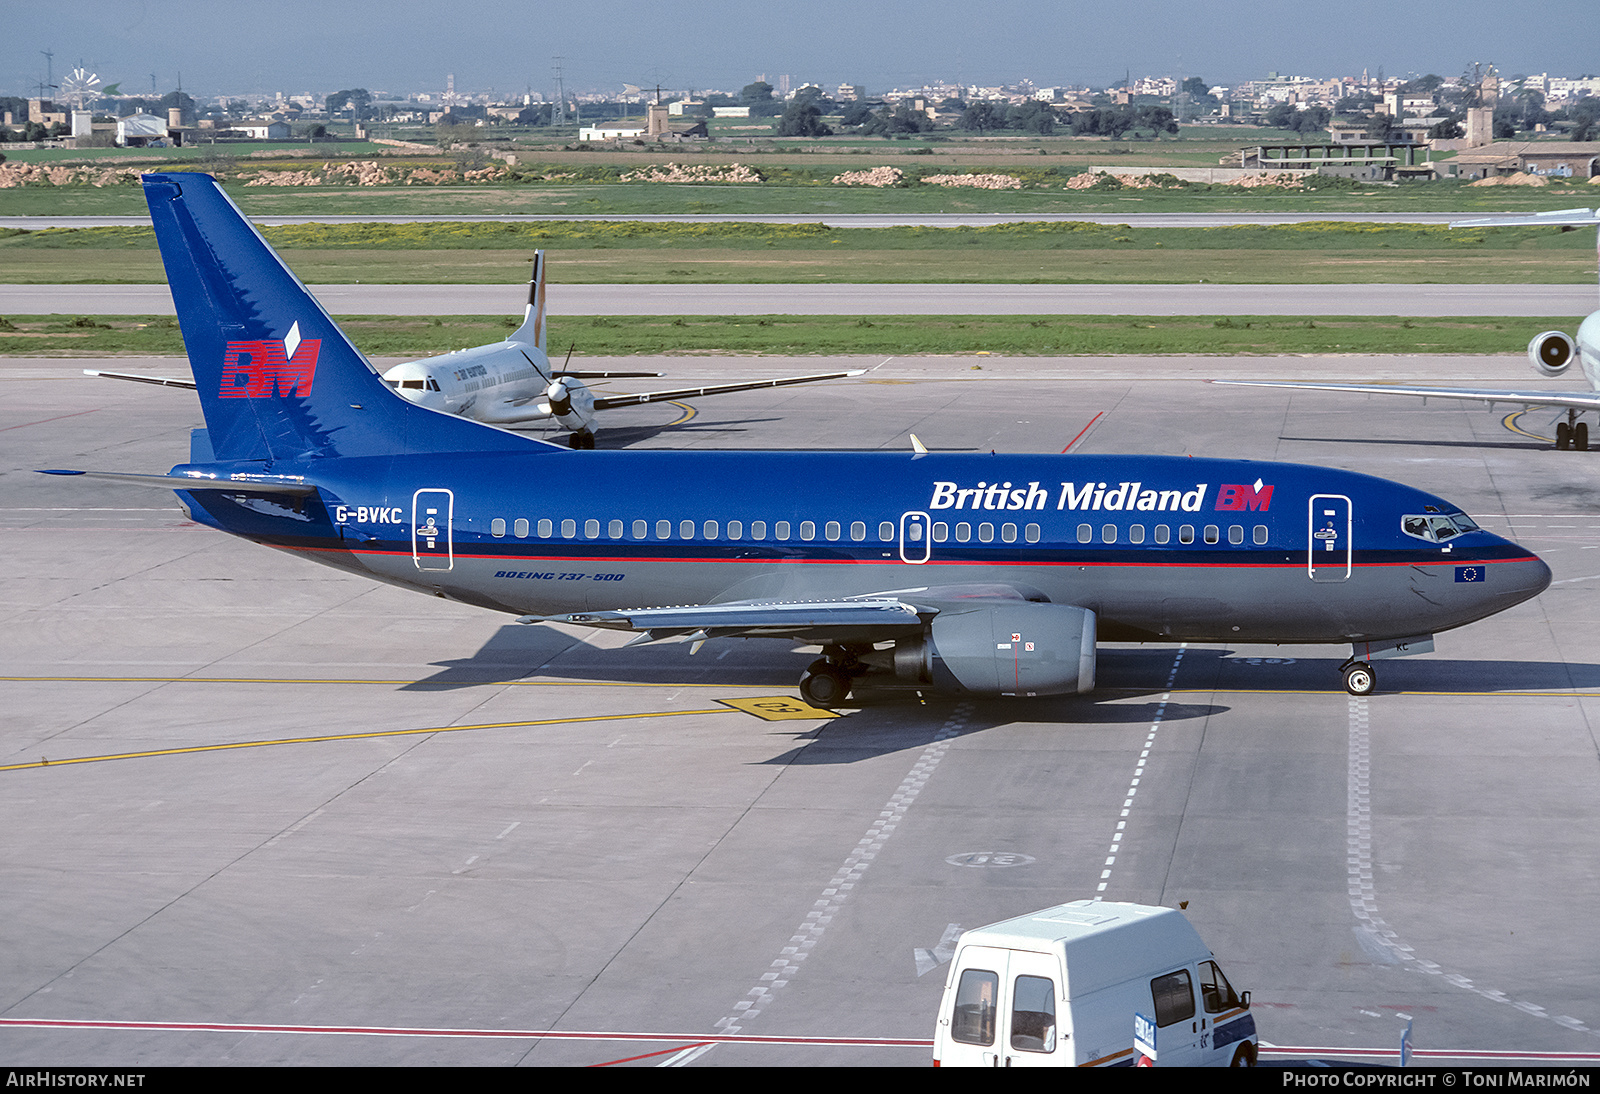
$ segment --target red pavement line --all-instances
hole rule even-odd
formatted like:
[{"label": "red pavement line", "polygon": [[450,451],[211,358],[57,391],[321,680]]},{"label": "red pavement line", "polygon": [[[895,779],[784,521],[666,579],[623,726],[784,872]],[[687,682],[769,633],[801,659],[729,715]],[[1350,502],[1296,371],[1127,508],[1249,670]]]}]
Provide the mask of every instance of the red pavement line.
[{"label": "red pavement line", "polygon": [[1094,424],[1104,414],[1104,410],[1095,415],[1093,419],[1075,436],[1070,443],[1061,450],[1064,455],[1067,452],[1083,437]]}]

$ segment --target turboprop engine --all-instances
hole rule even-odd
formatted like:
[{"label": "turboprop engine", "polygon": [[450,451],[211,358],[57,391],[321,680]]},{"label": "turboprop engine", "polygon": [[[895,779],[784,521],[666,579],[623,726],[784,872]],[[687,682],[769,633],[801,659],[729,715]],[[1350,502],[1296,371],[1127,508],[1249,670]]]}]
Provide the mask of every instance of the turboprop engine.
[{"label": "turboprop engine", "polygon": [[569,445],[573,448],[594,448],[594,395],[588,387],[579,381],[568,378],[557,378],[550,383],[545,393],[550,412],[564,428],[570,431]]},{"label": "turboprop engine", "polygon": [[1084,693],[1094,688],[1096,645],[1096,615],[1091,609],[1048,603],[1021,602],[975,607],[970,611],[941,610],[921,636],[898,640],[893,650],[894,672],[899,679],[945,690],[961,690],[981,695],[1027,696]]},{"label": "turboprop engine", "polygon": [[1555,377],[1564,373],[1570,365],[1575,354],[1575,342],[1570,336],[1560,331],[1548,331],[1536,335],[1528,344],[1528,355],[1530,362],[1538,372],[1547,377]]}]

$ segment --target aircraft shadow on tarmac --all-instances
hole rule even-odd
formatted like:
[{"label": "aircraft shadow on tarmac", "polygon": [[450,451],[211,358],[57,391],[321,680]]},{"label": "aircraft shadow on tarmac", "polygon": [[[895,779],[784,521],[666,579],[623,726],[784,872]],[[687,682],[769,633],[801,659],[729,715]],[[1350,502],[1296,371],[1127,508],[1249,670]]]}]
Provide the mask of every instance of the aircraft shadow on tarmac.
[{"label": "aircraft shadow on tarmac", "polygon": [[[505,624],[471,656],[434,662],[440,671],[402,686],[401,690],[445,690],[525,680],[531,676],[585,683],[646,683],[741,687],[760,686],[791,694],[802,671],[818,655],[782,639],[714,639],[692,656],[686,642],[644,644],[626,649],[599,647],[554,627]],[[967,700],[992,713],[994,724],[1023,721],[1084,724],[1134,722],[1154,716],[1128,700],[1196,689],[1343,693],[1339,672],[1342,655],[1295,656],[1300,647],[1247,655],[1226,647],[1186,647],[1177,679],[1170,690],[1167,681],[1178,650],[1171,646],[1103,647],[1098,655],[1096,690],[1086,696]],[[1399,691],[1480,692],[1600,688],[1600,663],[1469,660],[1427,656],[1378,661],[1379,693]],[[920,706],[914,687],[863,687],[851,700],[847,709],[876,710]],[[1177,718],[1182,702],[1169,704],[1165,718]],[[942,710],[953,698],[941,696],[935,700]]]},{"label": "aircraft shadow on tarmac", "polygon": [[[1387,659],[1376,662],[1379,698],[1386,692],[1482,693],[1600,688],[1600,665],[1568,662],[1467,660],[1427,655],[1418,657]],[[1185,653],[1183,667],[1175,686],[1179,689],[1212,688],[1225,692],[1232,690],[1297,692],[1322,691],[1343,695],[1339,672],[1343,657],[1295,656],[1295,650],[1246,655],[1226,648],[1190,647]],[[1140,671],[1127,682],[1102,653],[1097,684],[1102,688],[1129,687],[1143,689],[1154,672]]]}]

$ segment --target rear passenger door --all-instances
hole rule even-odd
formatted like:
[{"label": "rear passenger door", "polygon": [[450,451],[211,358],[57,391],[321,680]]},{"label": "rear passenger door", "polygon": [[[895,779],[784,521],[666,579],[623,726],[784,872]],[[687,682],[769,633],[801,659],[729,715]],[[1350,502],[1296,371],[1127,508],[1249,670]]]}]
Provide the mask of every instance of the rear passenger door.
[{"label": "rear passenger door", "polygon": [[1059,1016],[1064,1012],[1058,961],[1052,954],[1027,951],[1010,951],[1005,995],[1002,1064],[1009,1067],[1069,1066],[1075,1062],[1070,1040],[1059,1027]]},{"label": "rear passenger door", "polygon": [[960,953],[953,1012],[940,1018],[949,1024],[948,1047],[941,1062],[946,1066],[990,1066],[997,1067],[1070,1066],[1075,1062],[1069,1039],[1059,1028],[1059,1017],[1063,1010],[1059,961],[1051,954],[986,947],[967,947]]}]

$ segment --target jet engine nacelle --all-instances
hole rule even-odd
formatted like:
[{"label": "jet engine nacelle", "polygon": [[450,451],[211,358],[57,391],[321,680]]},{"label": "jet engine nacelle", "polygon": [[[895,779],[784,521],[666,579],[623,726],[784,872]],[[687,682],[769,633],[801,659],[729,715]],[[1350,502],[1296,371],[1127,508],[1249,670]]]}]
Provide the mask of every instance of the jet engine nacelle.
[{"label": "jet engine nacelle", "polygon": [[595,418],[593,393],[582,382],[569,378],[560,378],[551,382],[545,392],[550,412],[563,427],[575,433],[593,433]]},{"label": "jet engine nacelle", "polygon": [[970,609],[940,611],[922,636],[897,641],[894,651],[895,674],[899,678],[945,690],[961,690],[981,695],[1047,695],[1084,693],[1094,688],[1096,645],[1096,614],[1091,610],[1070,605],[1018,602]]},{"label": "jet engine nacelle", "polygon": [[1560,331],[1548,331],[1536,335],[1528,344],[1528,355],[1530,362],[1538,372],[1548,377],[1559,376],[1567,370],[1575,355],[1575,343],[1571,337]]}]

